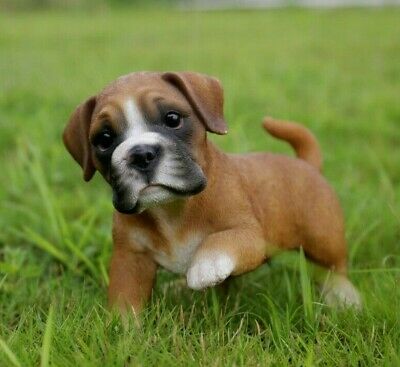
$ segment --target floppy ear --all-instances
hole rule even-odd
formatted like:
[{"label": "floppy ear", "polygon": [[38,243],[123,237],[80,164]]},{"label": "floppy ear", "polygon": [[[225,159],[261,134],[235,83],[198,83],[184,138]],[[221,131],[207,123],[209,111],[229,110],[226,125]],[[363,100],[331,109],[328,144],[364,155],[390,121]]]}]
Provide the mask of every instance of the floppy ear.
[{"label": "floppy ear", "polygon": [[64,130],[63,137],[64,144],[71,155],[81,166],[83,170],[83,177],[85,181],[89,181],[93,177],[95,170],[91,155],[89,139],[89,129],[94,108],[96,104],[96,97],[93,96],[77,107]]},{"label": "floppy ear", "polygon": [[219,81],[215,78],[197,73],[189,72],[167,72],[162,75],[162,78],[177,88],[187,99],[198,116],[205,126],[208,131],[222,135],[227,133],[227,126],[223,114],[223,90]]}]

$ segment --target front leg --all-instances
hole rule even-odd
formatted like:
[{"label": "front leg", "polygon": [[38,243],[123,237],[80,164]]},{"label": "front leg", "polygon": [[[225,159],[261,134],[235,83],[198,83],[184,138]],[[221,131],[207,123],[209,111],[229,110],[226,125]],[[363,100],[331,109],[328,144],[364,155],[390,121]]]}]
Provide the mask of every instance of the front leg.
[{"label": "front leg", "polygon": [[136,313],[140,311],[145,303],[150,298],[154,282],[157,267],[155,263],[148,253],[142,252],[137,252],[127,247],[117,246],[114,251],[111,262],[110,275],[110,282],[108,292],[109,302],[110,306],[115,307],[123,313],[130,309]]},{"label": "front leg", "polygon": [[253,228],[249,229],[245,228],[238,228],[215,233],[207,237],[196,252],[187,273],[187,283],[190,288],[197,290],[213,286],[223,281],[231,275],[238,275],[254,269],[264,262],[266,258],[266,245],[259,230]]}]

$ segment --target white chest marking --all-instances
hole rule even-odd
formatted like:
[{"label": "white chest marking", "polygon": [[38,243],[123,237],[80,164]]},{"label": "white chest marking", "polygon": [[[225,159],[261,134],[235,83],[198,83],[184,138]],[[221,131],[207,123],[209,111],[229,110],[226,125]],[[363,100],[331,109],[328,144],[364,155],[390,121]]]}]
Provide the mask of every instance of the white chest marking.
[{"label": "white chest marking", "polygon": [[172,272],[180,274],[185,274],[190,264],[196,250],[202,241],[202,236],[195,234],[188,234],[186,238],[182,241],[177,241],[173,238],[169,238],[170,250],[170,254],[156,248],[149,237],[145,234],[135,229],[132,233],[131,237],[135,244],[141,248],[150,250],[153,253],[154,259],[157,263]]}]

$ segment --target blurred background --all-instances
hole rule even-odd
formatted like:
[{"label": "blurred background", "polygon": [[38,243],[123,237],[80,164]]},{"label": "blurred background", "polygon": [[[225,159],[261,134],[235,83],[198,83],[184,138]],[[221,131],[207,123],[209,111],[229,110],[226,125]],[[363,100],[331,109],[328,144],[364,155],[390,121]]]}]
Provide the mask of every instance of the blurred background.
[{"label": "blurred background", "polygon": [[340,6],[344,7],[361,6],[379,6],[400,5],[400,0],[146,0],[51,0],[2,0],[0,4],[6,9],[18,9],[53,8],[73,8],[96,7],[131,6],[179,6],[185,8],[210,9],[248,8],[263,8],[297,6],[314,7],[336,7]]},{"label": "blurred background", "polygon": [[[400,1],[378,0],[235,0],[150,1],[109,0],[0,0],[0,365],[37,365],[48,357],[57,365],[136,365],[164,361],[163,365],[187,365],[187,361],[202,361],[203,365],[267,365],[266,358],[278,364],[310,365],[319,362],[329,365],[400,365],[399,288],[400,260],[400,155],[398,151],[400,136]],[[324,158],[324,172],[340,197],[345,212],[351,277],[363,294],[366,311],[359,316],[324,314],[318,301],[318,292],[302,278],[297,260],[283,259],[235,281],[236,290],[221,301],[214,292],[196,293],[179,286],[180,279],[161,270],[152,309],[140,333],[123,331],[109,320],[105,305],[108,263],[111,251],[111,193],[98,175],[89,183],[83,182],[80,167],[69,157],[61,141],[62,130],[76,105],[122,74],[141,70],[192,70],[217,76],[225,88],[225,113],[230,131],[226,137],[210,136],[223,150],[234,152],[271,151],[293,154],[289,147],[267,136],[259,125],[264,115],[301,122],[311,129],[321,142]],[[54,337],[43,338],[48,329]],[[48,311],[51,306],[56,311],[53,317]]]},{"label": "blurred background", "polygon": [[185,8],[218,9],[241,8],[241,9],[297,6],[312,7],[343,7],[366,6],[391,6],[400,4],[400,0],[146,0],[51,0],[2,0],[0,3],[6,9],[20,9],[61,8],[94,8],[122,6],[177,6]]}]

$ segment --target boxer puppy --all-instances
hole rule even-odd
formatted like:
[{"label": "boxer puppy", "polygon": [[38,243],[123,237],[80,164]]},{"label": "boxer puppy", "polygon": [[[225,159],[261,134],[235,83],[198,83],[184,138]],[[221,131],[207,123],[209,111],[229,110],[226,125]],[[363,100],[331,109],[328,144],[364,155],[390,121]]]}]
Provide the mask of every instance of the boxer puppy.
[{"label": "boxer puppy", "polygon": [[89,181],[97,170],[112,187],[115,211],[113,221],[113,235],[114,249],[111,263],[109,293],[109,303],[122,310],[131,309],[138,313],[150,297],[158,266],[186,276],[188,287],[198,290],[214,286],[229,277],[242,274],[258,267],[279,251],[302,248],[307,257],[327,270],[331,274],[324,282],[325,303],[359,307],[361,303],[358,293],[346,275],[346,247],[342,212],[335,194],[321,174],[321,155],[317,141],[307,129],[297,124],[265,119],[264,128],[275,137],[288,141],[297,153],[297,158],[269,153],[225,154],[207,139],[207,132],[226,135],[227,127],[223,114],[223,90],[218,80],[204,75],[188,72],[139,72],[120,77],[97,95],[90,98],[77,107],[64,131],[63,140],[69,152],[82,167],[84,180]]}]

